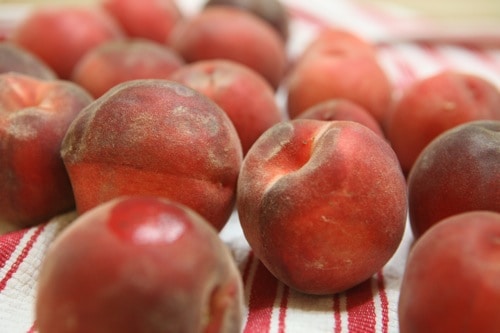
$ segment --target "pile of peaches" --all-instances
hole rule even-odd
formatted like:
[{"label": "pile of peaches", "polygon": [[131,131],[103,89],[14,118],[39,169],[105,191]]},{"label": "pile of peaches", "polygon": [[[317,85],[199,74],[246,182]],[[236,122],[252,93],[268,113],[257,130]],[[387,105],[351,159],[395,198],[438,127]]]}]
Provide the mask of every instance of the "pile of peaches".
[{"label": "pile of peaches", "polygon": [[[364,281],[384,267],[399,246],[408,220],[414,237],[401,286],[399,316],[401,332],[500,332],[500,107],[499,87],[478,76],[450,69],[419,80],[399,95],[378,61],[375,46],[351,32],[333,27],[321,30],[295,59],[288,57],[289,15],[285,6],[277,1],[209,1],[194,15],[185,15],[173,0],[102,0],[91,6],[36,6],[0,44],[0,224],[5,232],[41,224],[58,215],[75,210],[78,216],[53,242],[43,262],[37,283],[36,324],[40,333],[85,332],[240,332],[243,312],[242,280],[234,259],[219,235],[234,210],[253,253],[279,281],[302,293],[321,295],[343,292]],[[278,91],[286,92],[286,106],[277,102]]]}]

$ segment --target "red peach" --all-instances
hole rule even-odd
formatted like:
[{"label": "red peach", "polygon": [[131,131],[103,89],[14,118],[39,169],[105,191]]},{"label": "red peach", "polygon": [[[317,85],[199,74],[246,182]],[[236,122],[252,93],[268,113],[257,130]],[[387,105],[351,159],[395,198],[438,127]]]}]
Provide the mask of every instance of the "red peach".
[{"label": "red peach", "polygon": [[341,37],[337,41],[325,32],[325,36],[329,37],[325,41],[313,42],[310,47],[305,49],[292,68],[286,80],[286,87],[288,91],[287,102],[287,110],[290,118],[294,118],[311,106],[330,99],[337,98],[347,99],[365,108],[377,121],[381,127],[392,102],[393,87],[391,82],[378,61],[369,45],[346,32],[339,31],[335,32],[329,31],[330,34],[337,34]]},{"label": "red peach", "polygon": [[195,62],[184,66],[170,75],[170,79],[186,85],[206,95],[218,104],[226,113],[233,123],[237,131],[245,154],[252,145],[263,132],[283,119],[281,112],[275,99],[273,88],[259,74],[247,67],[229,60],[216,59]]},{"label": "red peach", "polygon": [[221,58],[238,62],[251,68],[261,75],[275,88],[279,86],[287,65],[287,57],[284,42],[279,35],[273,28],[251,13],[227,6],[209,6],[175,28],[169,43],[188,62]]},{"label": "red peach", "polygon": [[470,122],[452,128],[444,132],[433,140],[423,150],[413,166],[408,177],[409,218],[414,236],[418,238],[427,231],[430,227],[446,217],[471,210],[488,210],[500,212],[500,121],[483,120]]},{"label": "red peach", "polygon": [[32,53],[16,44],[8,41],[0,42],[0,73],[12,72],[12,71],[42,79],[48,80],[53,79],[57,79],[56,73],[45,63],[38,57]]},{"label": "red peach", "polygon": [[241,276],[230,253],[213,228],[198,214],[184,206],[154,197],[128,197],[115,199],[89,211],[72,222],[52,243],[42,263],[36,298],[36,325],[40,333],[57,333],[164,332],[237,332],[241,329],[243,296]]},{"label": "red peach", "polygon": [[302,58],[310,53],[319,53],[328,54],[332,56],[345,58],[343,57],[367,56],[376,58],[377,56],[374,46],[369,42],[358,35],[350,31],[344,29],[328,27],[320,30],[317,34],[305,48],[301,56]]},{"label": "red peach", "polygon": [[96,98],[102,95],[111,88],[120,83],[135,79],[165,78],[184,64],[184,60],[175,51],[163,44],[143,39],[129,39],[125,40],[115,40],[103,43],[89,51],[79,60],[75,66],[71,79],[83,87],[88,91]]},{"label": "red peach", "polygon": [[447,70],[419,80],[412,85],[395,104],[393,111],[387,117],[385,127],[387,137],[398,156],[404,172],[408,173],[418,156],[424,148],[428,144],[437,136],[446,130],[466,122],[483,119],[495,119],[500,120],[500,91],[491,83],[476,75],[468,74]]},{"label": "red peach", "polygon": [[142,38],[162,43],[167,41],[171,32],[179,21],[183,20],[183,15],[174,0],[101,0],[102,7],[116,19],[129,37]]},{"label": "red peach", "polygon": [[0,220],[4,230],[22,228],[43,222],[58,214],[74,209],[74,199],[69,179],[59,153],[62,140],[71,122],[82,109],[92,102],[92,97],[80,87],[68,81],[51,80],[47,81],[14,72],[0,74]]},{"label": "red peach", "polygon": [[284,4],[279,0],[208,0],[205,4],[205,6],[222,5],[233,6],[240,9],[248,11],[269,23],[281,36],[285,41],[288,39],[289,33],[289,14]]},{"label": "red peach", "polygon": [[374,117],[364,108],[357,104],[351,101],[343,99],[331,99],[317,104],[307,109],[296,117],[296,119],[313,119],[329,121],[338,120],[345,120],[357,122],[369,128],[377,134],[383,137],[385,136],[381,127]]},{"label": "red peach", "polygon": [[53,69],[61,79],[68,79],[76,63],[87,51],[103,42],[124,37],[124,33],[116,21],[107,13],[92,7],[62,6],[52,7],[45,6],[38,7],[19,23],[11,37],[13,41],[39,57]]},{"label": "red peach", "polygon": [[399,327],[401,333],[422,332],[431,333],[454,332],[500,332],[500,267],[499,263],[500,253],[500,213],[485,211],[471,211],[447,217],[434,226],[416,242],[408,257],[401,285],[398,306]]},{"label": "red peach", "polygon": [[279,280],[294,289],[311,294],[328,294],[344,291],[368,279],[385,265],[398,247],[403,235],[406,219],[406,183],[395,155],[387,142],[365,126],[351,121],[334,121],[330,122],[306,119],[298,119],[279,123],[267,131],[257,140],[244,159],[237,187],[237,208],[244,234],[256,256]]},{"label": "red peach", "polygon": [[183,204],[195,210],[210,222],[216,229],[221,230],[227,221],[234,207],[235,189],[242,158],[241,144],[234,126],[221,108],[206,96],[177,82],[158,79],[128,81],[117,85],[82,111],[69,128],[62,144],[61,153],[73,187],[78,212],[82,213],[104,202],[121,195],[147,194],[161,196]]}]

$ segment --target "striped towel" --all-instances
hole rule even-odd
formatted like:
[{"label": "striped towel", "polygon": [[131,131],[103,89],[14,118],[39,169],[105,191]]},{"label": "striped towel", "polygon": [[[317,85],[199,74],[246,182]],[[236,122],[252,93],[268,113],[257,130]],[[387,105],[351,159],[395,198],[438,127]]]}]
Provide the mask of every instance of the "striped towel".
[{"label": "striped towel", "polygon": [[[235,211],[221,234],[222,239],[231,249],[244,280],[245,304],[243,331],[248,333],[275,332],[291,333],[296,332],[398,332],[397,306],[401,279],[407,254],[413,239],[408,227],[400,247],[388,264],[369,280],[346,292],[328,296],[309,296],[295,292],[276,280],[254,256],[244,237]],[[435,73],[443,69],[454,69],[477,74],[500,87],[500,45],[469,43],[465,40],[428,40],[424,38],[406,40],[399,35],[394,38],[394,31],[400,31],[401,19],[397,11],[389,12],[363,6],[348,0],[327,1],[323,0],[283,0],[292,14],[289,53],[292,58],[298,54],[319,29],[329,25],[348,29],[375,43],[381,65],[394,83],[397,90],[402,91],[415,80]],[[47,247],[62,229],[75,217],[75,213],[67,213],[39,226],[0,236],[0,333],[18,333],[34,332],[34,301],[39,267]],[[0,35],[8,30],[13,19],[9,11],[0,7]],[[189,10],[194,10],[201,1],[182,1],[182,6]],[[485,40],[478,36],[477,41]]]}]

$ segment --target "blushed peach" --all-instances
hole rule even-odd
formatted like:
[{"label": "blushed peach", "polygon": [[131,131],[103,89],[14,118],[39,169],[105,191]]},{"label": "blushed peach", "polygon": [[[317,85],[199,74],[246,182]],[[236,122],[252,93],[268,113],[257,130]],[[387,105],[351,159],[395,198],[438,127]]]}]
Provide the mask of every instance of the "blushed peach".
[{"label": "blushed peach", "polygon": [[488,211],[472,211],[447,217],[442,220],[417,240],[409,255],[401,285],[398,306],[399,328],[401,333],[422,332],[434,333],[449,332],[497,332],[500,328],[500,268],[498,264],[500,256],[500,213]]},{"label": "blushed peach", "polygon": [[179,24],[172,33],[169,44],[188,62],[221,58],[238,62],[251,68],[261,75],[275,88],[279,86],[287,65],[287,58],[285,44],[279,35],[273,28],[251,13],[227,6],[209,6],[184,22]]},{"label": "blushed peach", "polygon": [[259,74],[247,67],[233,61],[218,59],[194,62],[184,66],[173,73],[168,78],[186,85],[206,95],[218,104],[226,113],[233,123],[237,131],[245,154],[252,145],[263,132],[283,119],[281,112],[276,101],[273,88]]},{"label": "blushed peach", "polygon": [[242,160],[241,144],[234,126],[223,110],[214,102],[202,94],[177,82],[159,79],[128,81],[117,85],[83,110],[72,123],[63,141],[61,154],[73,187],[77,211],[83,213],[104,202],[123,195],[154,195],[170,199],[190,207],[200,214],[219,230],[225,225],[234,207],[237,180]]},{"label": "blushed peach", "polygon": [[328,294],[344,291],[368,279],[384,266],[397,249],[402,238],[406,220],[407,202],[405,180],[395,155],[387,142],[365,126],[351,121],[323,121],[307,119],[298,119],[279,123],[268,130],[257,140],[244,159],[237,187],[237,209],[244,234],[255,254],[275,277],[290,287],[309,294]]},{"label": "blushed peach", "polygon": [[269,23],[282,37],[286,41],[289,35],[289,14],[287,9],[283,3],[279,0],[208,0],[205,4],[205,6],[222,5],[233,6],[240,9],[248,11],[254,14]]},{"label": "blushed peach", "polygon": [[101,205],[74,220],[52,243],[43,261],[37,286],[36,307],[36,325],[40,333],[58,333],[162,332],[209,332],[230,333],[240,331],[242,322],[243,300],[241,276],[230,253],[215,231],[202,217],[186,207],[173,202],[153,197],[119,197]]},{"label": "blushed peach", "polygon": [[393,109],[388,115],[385,126],[387,137],[396,153],[405,173],[408,173],[420,153],[433,139],[446,130],[466,122],[483,119],[493,119],[500,120],[500,91],[490,82],[476,75],[468,74],[455,71],[446,70],[416,81],[395,104]]},{"label": "blushed peach", "polygon": [[52,79],[57,79],[57,76],[53,70],[37,56],[14,43],[6,41],[0,42],[0,73],[4,73],[13,71],[19,73],[32,76],[41,79],[49,80]]},{"label": "blushed peach", "polygon": [[83,88],[68,81],[52,80],[47,81],[15,72],[0,73],[0,222],[5,230],[19,229],[44,222],[56,215],[74,209],[74,198],[69,179],[59,152],[63,138],[70,124],[80,111],[94,100]]},{"label": "blushed peach", "polygon": [[[363,107],[382,125],[391,105],[393,89],[392,83],[377,59],[373,50],[369,45],[355,35],[342,30],[328,30],[318,36],[319,41],[313,41],[303,52],[292,67],[285,83],[288,92],[287,99],[287,111],[290,118],[294,118],[311,106],[330,99],[337,98],[347,99]],[[338,40],[334,39],[335,34],[339,36]],[[325,40],[321,40],[321,36],[326,36]]]},{"label": "blushed peach", "polygon": [[116,21],[107,13],[94,7],[72,6],[40,6],[34,10],[18,24],[11,37],[12,41],[36,55],[51,67],[61,79],[69,79],[76,63],[87,51],[103,42],[125,37],[123,31]]},{"label": "blushed peach", "polygon": [[168,39],[171,32],[178,23],[184,18],[182,13],[174,0],[101,0],[100,5],[112,16],[113,16],[123,29],[127,36],[135,38],[143,38],[161,43],[165,43]]},{"label": "blushed peach", "polygon": [[488,210],[500,212],[500,121],[484,120],[469,122],[452,128],[444,132],[429,143],[421,153],[412,168],[408,177],[409,218],[414,236],[418,238],[427,231],[430,227],[446,217],[471,210]]},{"label": "blushed peach", "polygon": [[82,86],[96,98],[101,96],[111,88],[120,83],[136,79],[166,78],[174,71],[184,65],[184,60],[173,50],[166,45],[143,39],[129,39],[125,40],[116,40],[103,43],[88,51],[76,64],[72,75],[71,80]]}]

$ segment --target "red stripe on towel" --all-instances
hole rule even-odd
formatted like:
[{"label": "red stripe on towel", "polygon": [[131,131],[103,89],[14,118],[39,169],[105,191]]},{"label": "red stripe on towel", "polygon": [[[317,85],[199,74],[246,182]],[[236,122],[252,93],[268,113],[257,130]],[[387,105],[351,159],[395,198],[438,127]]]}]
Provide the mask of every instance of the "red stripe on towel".
[{"label": "red stripe on towel", "polygon": [[252,262],[253,262],[254,258],[254,256],[253,251],[250,250],[247,257],[247,260],[242,273],[242,280],[244,285],[246,285],[248,281],[249,274]]},{"label": "red stripe on towel", "polygon": [[4,235],[0,237],[0,245],[1,243],[0,252],[0,268],[3,268],[19,244],[22,238],[26,233],[30,229],[24,229],[19,231],[9,233]]},{"label": "red stripe on towel", "polygon": [[417,78],[417,75],[407,60],[404,59],[395,48],[389,45],[385,45],[381,47],[385,47],[392,59],[392,62],[396,68],[398,75],[395,81],[396,88],[404,91],[407,88],[412,85]]},{"label": "red stripe on towel", "polygon": [[37,239],[42,232],[45,228],[45,225],[40,225],[42,226],[37,227],[35,231],[22,251],[10,268],[3,279],[0,282],[0,292],[5,288],[7,283],[17,271],[17,270],[29,253]]},{"label": "red stripe on towel", "polygon": [[288,303],[289,291],[289,287],[285,285],[283,285],[283,289],[282,296],[280,304],[279,321],[279,328],[278,332],[281,333],[285,333],[286,331],[286,323],[285,323],[287,307]]},{"label": "red stripe on towel", "polygon": [[444,54],[440,52],[440,51],[435,44],[430,43],[426,42],[422,42],[418,44],[421,49],[437,64],[442,67],[443,70],[447,69],[451,69],[451,64],[444,55]]},{"label": "red stripe on towel", "polygon": [[28,333],[36,333],[37,331],[35,322],[27,332]]},{"label": "red stripe on towel", "polygon": [[388,331],[389,315],[389,303],[387,294],[385,290],[385,285],[383,273],[381,271],[377,273],[377,286],[379,294],[381,304],[382,318],[382,333],[387,333]]},{"label": "red stripe on towel", "polygon": [[500,62],[495,59],[492,55],[488,53],[486,49],[478,47],[479,46],[473,45],[463,45],[463,47],[473,54],[477,59],[487,67],[491,69],[497,73],[500,74]]},{"label": "red stripe on towel", "polygon": [[335,326],[334,333],[341,333],[342,329],[341,330],[342,324],[341,316],[340,301],[340,294],[338,293],[333,296],[333,304],[334,320]]},{"label": "red stripe on towel", "polygon": [[[269,332],[273,308],[274,303],[277,295],[278,283],[277,279],[271,274],[263,264],[259,261],[257,265],[256,272],[254,276],[251,290],[248,302],[248,316],[246,325],[244,329],[244,333],[265,332]],[[254,260],[258,260],[256,257]]]},{"label": "red stripe on towel", "polygon": [[315,27],[320,29],[327,28],[332,26],[332,23],[326,22],[321,20],[317,17],[310,13],[300,8],[294,7],[288,4],[287,5],[287,9],[292,18],[297,21],[302,21]]},{"label": "red stripe on towel", "polygon": [[348,314],[348,329],[350,333],[361,332],[375,332],[376,324],[376,319],[375,308],[370,279],[353,288],[346,292],[346,306]]}]

